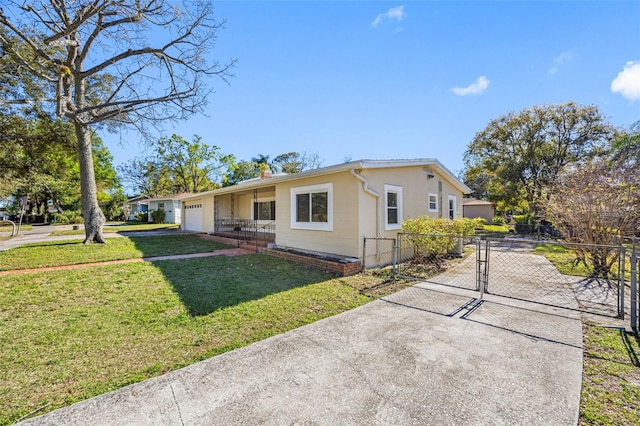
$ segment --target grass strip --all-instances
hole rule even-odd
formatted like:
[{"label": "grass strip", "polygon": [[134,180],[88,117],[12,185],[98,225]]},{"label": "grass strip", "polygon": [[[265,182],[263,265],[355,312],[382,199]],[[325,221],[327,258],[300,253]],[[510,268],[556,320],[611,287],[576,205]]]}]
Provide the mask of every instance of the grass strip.
[{"label": "grass strip", "polygon": [[174,235],[110,238],[106,244],[96,244],[84,245],[80,240],[58,241],[53,241],[29,244],[12,249],[0,252],[0,270],[13,270],[78,264],[107,261],[181,254],[208,252],[223,248],[229,248],[230,246],[216,242],[199,238],[195,235],[187,234]]},{"label": "grass strip", "polygon": [[584,342],[583,380],[581,396],[579,425],[640,425],[640,338],[622,329],[612,329],[586,324],[583,326]]}]

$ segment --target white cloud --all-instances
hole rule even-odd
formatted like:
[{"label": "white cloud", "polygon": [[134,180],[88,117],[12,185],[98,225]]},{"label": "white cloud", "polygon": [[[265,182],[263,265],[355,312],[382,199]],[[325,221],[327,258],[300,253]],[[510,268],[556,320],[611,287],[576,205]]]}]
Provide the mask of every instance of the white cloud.
[{"label": "white cloud", "polygon": [[640,61],[628,61],[623,69],[612,82],[610,88],[612,92],[619,93],[626,98],[633,101],[640,100]]},{"label": "white cloud", "polygon": [[455,87],[451,89],[455,94],[460,96],[473,95],[477,95],[481,94],[489,87],[490,81],[484,76],[480,76],[475,82],[466,87]]},{"label": "white cloud", "polygon": [[378,14],[375,20],[371,24],[374,28],[378,26],[382,21],[387,20],[395,20],[400,23],[405,17],[404,8],[404,4],[396,7],[390,8],[387,12]]},{"label": "white cloud", "polygon": [[558,72],[560,66],[567,63],[571,62],[573,59],[573,54],[570,52],[566,51],[564,52],[563,52],[553,60],[553,65],[552,67],[548,69],[548,74],[554,74]]}]

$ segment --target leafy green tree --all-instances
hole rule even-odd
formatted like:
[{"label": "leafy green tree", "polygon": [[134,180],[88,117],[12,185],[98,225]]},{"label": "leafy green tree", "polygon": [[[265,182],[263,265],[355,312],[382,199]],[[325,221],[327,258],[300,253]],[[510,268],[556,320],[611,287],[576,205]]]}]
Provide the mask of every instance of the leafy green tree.
[{"label": "leafy green tree", "polygon": [[278,155],[274,158],[273,162],[279,170],[285,173],[292,174],[301,172],[307,170],[318,168],[320,167],[322,162],[320,159],[318,154],[293,152],[289,152]]},{"label": "leafy green tree", "polygon": [[[27,117],[18,115],[7,116],[0,114],[0,132],[3,136],[0,142],[0,179],[6,183],[0,186],[1,197],[11,196],[17,200],[23,195],[29,195],[31,203],[31,215],[46,215],[50,207],[54,207],[57,212],[62,213],[67,210],[76,210],[80,208],[80,171],[75,148],[75,133],[71,125],[58,119],[52,119],[47,115],[34,112]],[[99,138],[94,136],[92,145],[94,152],[94,164],[99,200],[108,198],[107,192],[120,187],[112,163],[112,156]],[[47,205],[50,199],[52,206]]]},{"label": "leafy green tree", "polygon": [[162,137],[151,146],[153,150],[148,157],[133,159],[118,168],[123,180],[131,184],[141,194],[152,196],[166,195],[172,193],[188,192],[192,193],[210,190],[219,187],[223,177],[223,170],[227,169],[234,161],[233,156],[221,154],[219,147],[205,144],[200,136],[195,135],[190,143],[182,137],[174,134],[170,137]]},{"label": "leafy green tree", "polygon": [[260,176],[260,164],[255,162],[242,160],[241,162],[231,164],[227,170],[223,182],[223,186],[231,186],[248,179],[255,178]]},{"label": "leafy green tree", "polygon": [[169,194],[173,192],[173,185],[167,172],[159,160],[153,157],[142,157],[140,158],[134,158],[123,164],[117,167],[119,175],[123,181],[135,190],[137,194],[146,195],[152,197],[156,197]]},{"label": "leafy green tree", "polygon": [[550,196],[549,190],[556,182],[560,174],[567,165],[578,164],[606,151],[607,145],[615,131],[595,106],[584,107],[570,102],[565,104],[536,106],[516,113],[509,113],[490,122],[485,129],[477,133],[464,154],[465,168],[465,181],[481,184],[477,191],[485,191],[490,201],[502,201],[506,206],[517,207],[523,200],[534,215],[541,215],[544,201]]},{"label": "leafy green tree", "polygon": [[192,0],[181,5],[163,0],[97,0],[86,2],[71,0],[55,0],[47,3],[35,0],[6,0],[0,10],[0,42],[3,59],[0,63],[0,75],[4,75],[7,87],[0,91],[3,108],[11,108],[19,114],[25,104],[33,104],[69,122],[73,126],[80,173],[81,198],[85,229],[85,243],[96,242],[105,243],[102,231],[105,217],[99,205],[93,157],[93,129],[103,124],[111,128],[124,125],[133,126],[146,135],[147,126],[185,118],[204,109],[207,92],[203,79],[214,74],[225,79],[235,62],[207,64],[205,55],[213,46],[216,32],[222,24],[214,20],[211,2]]},{"label": "leafy green tree", "polygon": [[199,192],[217,188],[222,177],[224,169],[228,167],[234,160],[233,156],[221,154],[219,147],[205,144],[200,136],[195,134],[191,143],[183,138],[174,134],[169,138],[163,137],[157,143],[157,160],[169,175],[174,185],[175,192]]}]

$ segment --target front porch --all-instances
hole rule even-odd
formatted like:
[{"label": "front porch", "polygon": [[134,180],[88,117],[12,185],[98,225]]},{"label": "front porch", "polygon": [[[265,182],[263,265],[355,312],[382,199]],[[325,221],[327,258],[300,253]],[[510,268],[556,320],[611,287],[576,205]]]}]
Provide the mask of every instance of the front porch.
[{"label": "front porch", "polygon": [[265,247],[270,243],[274,243],[276,239],[275,208],[275,186],[269,186],[261,188],[255,188],[248,190],[237,190],[231,193],[214,196],[214,212],[213,235],[237,241],[238,245],[247,244]]},{"label": "front porch", "polygon": [[275,242],[276,232],[276,226],[274,221],[270,221],[266,223],[260,223],[261,221],[251,219],[231,218],[226,219],[218,219],[214,220],[214,230],[213,235],[231,239],[237,240],[238,244],[253,242],[260,246],[265,247],[270,243]]}]

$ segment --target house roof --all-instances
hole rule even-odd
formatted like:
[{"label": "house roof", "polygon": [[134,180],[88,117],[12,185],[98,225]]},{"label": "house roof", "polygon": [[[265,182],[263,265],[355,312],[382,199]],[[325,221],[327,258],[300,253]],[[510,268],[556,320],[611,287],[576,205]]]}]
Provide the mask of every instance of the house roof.
[{"label": "house roof", "polygon": [[244,190],[263,187],[272,186],[280,182],[292,181],[306,178],[332,174],[352,170],[406,167],[417,166],[421,166],[428,167],[435,171],[439,172],[449,183],[464,193],[469,193],[472,191],[440,162],[434,158],[428,158],[424,159],[373,160],[361,160],[315,169],[305,171],[293,174],[277,174],[270,178],[262,179],[252,179],[230,186],[196,194],[190,194],[182,199],[196,198],[201,196],[210,194],[219,195],[236,192],[240,189]]},{"label": "house roof", "polygon": [[176,200],[180,200],[184,198],[186,198],[192,195],[194,195],[190,193],[184,192],[183,193],[171,194],[163,196],[152,198],[151,198],[147,201],[161,201]]},{"label": "house roof", "polygon": [[132,196],[128,197],[128,203],[141,202],[146,201],[151,198],[152,197],[150,197],[146,195],[135,195],[137,196]]},{"label": "house roof", "polygon": [[482,205],[486,205],[495,206],[496,203],[484,200],[480,200],[473,198],[463,199],[463,205],[466,206],[471,206],[475,205],[477,206]]}]

